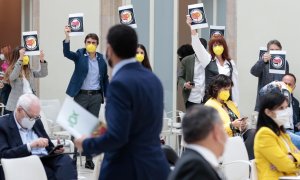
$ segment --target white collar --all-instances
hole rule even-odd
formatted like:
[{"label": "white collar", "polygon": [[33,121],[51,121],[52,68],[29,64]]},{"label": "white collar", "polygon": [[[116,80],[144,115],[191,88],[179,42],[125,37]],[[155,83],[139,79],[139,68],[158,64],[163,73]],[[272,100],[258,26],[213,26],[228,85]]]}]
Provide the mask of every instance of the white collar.
[{"label": "white collar", "polygon": [[219,166],[219,162],[215,154],[209,149],[203,146],[201,146],[197,144],[187,144],[186,147],[195,151],[202,155],[205,160],[209,162],[212,166],[213,167],[217,167]]},{"label": "white collar", "polygon": [[124,66],[130,63],[132,63],[137,62],[135,58],[130,58],[128,59],[124,59],[120,61],[113,67],[112,76],[112,77]]}]

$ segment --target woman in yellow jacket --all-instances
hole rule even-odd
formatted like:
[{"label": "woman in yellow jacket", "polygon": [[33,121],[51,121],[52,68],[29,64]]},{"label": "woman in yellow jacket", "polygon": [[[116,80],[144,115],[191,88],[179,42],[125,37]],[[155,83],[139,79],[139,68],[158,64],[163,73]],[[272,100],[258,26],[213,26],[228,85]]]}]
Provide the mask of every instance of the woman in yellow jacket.
[{"label": "woman in yellow jacket", "polygon": [[255,130],[247,129],[247,124],[246,117],[241,119],[240,113],[237,107],[234,102],[230,100],[230,92],[233,85],[231,78],[223,74],[219,74],[213,78],[207,90],[208,96],[209,98],[205,105],[215,108],[218,112],[223,122],[225,130],[230,137],[238,135],[242,135],[248,152],[249,159],[254,159],[254,153],[253,149],[254,141]]},{"label": "woman in yellow jacket", "polygon": [[257,132],[255,136],[254,146],[255,160],[258,173],[258,180],[278,180],[279,177],[284,176],[296,176],[300,171],[300,154],[298,149],[293,145],[289,136],[285,131],[283,125],[287,122],[289,122],[289,118],[288,103],[284,95],[277,93],[270,93],[263,97],[260,103],[260,108],[258,117],[257,128]]}]

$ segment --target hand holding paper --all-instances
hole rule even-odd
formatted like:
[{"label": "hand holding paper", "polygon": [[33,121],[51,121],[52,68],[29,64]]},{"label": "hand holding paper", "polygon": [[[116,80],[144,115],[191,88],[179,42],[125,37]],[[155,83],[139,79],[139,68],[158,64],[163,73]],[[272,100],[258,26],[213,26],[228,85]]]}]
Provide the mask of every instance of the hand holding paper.
[{"label": "hand holding paper", "polygon": [[100,120],[85,109],[78,104],[70,97],[66,97],[66,98],[60,111],[57,118],[57,123],[59,124],[65,129],[72,135],[76,138],[80,138],[82,135],[93,136],[93,132],[101,126],[105,125],[104,124],[104,123],[100,121]]},{"label": "hand holding paper", "polygon": [[25,54],[25,49],[23,48],[19,50],[19,59],[22,60],[23,60],[23,58]]},{"label": "hand holding paper", "polygon": [[67,39],[69,39],[70,36],[69,35],[70,31],[71,33],[71,28],[69,26],[65,26],[64,30],[66,38]]}]

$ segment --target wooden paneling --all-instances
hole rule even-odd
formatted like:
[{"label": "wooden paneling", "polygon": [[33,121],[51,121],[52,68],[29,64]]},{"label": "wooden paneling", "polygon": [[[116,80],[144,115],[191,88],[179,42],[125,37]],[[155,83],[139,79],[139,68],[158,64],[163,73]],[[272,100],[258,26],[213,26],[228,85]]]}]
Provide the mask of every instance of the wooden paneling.
[{"label": "wooden paneling", "polygon": [[0,46],[1,46],[5,44],[9,44],[13,47],[20,45],[21,35],[21,0],[0,0]]}]

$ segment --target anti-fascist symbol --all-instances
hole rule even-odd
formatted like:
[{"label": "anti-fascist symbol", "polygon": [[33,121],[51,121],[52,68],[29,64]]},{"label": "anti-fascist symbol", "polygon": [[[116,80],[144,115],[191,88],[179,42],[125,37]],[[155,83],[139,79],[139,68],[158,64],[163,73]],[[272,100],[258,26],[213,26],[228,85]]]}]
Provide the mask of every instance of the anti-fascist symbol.
[{"label": "anti-fascist symbol", "polygon": [[73,113],[69,116],[68,121],[71,127],[73,127],[77,124],[78,120],[78,114],[76,114],[73,110]]}]

